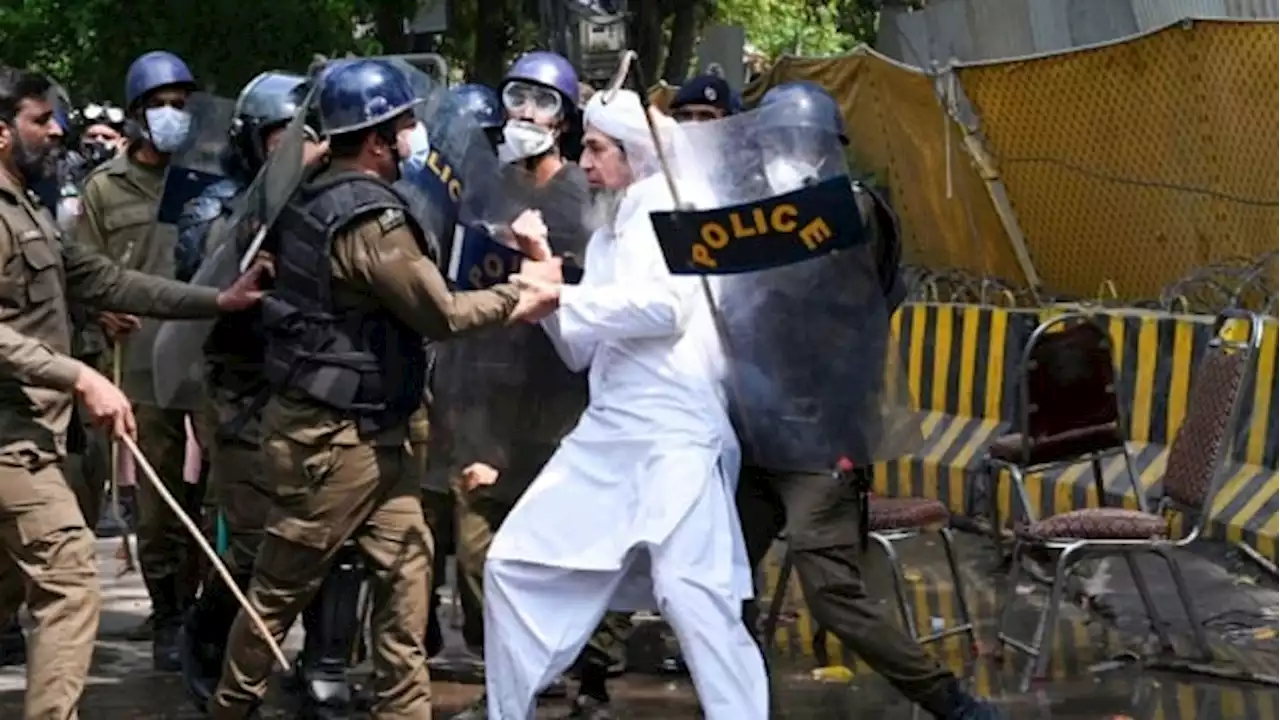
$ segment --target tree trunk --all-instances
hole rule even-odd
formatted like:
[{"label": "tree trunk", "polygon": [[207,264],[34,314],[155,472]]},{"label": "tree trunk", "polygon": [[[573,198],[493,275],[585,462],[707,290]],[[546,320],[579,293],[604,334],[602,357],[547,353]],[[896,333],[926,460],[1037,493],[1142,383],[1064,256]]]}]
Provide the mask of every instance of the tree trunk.
[{"label": "tree trunk", "polygon": [[691,64],[697,31],[697,6],[690,0],[678,5],[675,11],[671,26],[671,33],[662,75],[662,79],[673,85],[680,85],[686,78]]},{"label": "tree trunk", "polygon": [[496,88],[501,81],[506,69],[505,51],[507,47],[509,19],[514,15],[509,9],[507,0],[481,0],[477,21],[471,66],[472,74],[471,81],[481,83]]},{"label": "tree trunk", "polygon": [[657,77],[657,72],[661,62],[662,46],[662,32],[663,12],[658,2],[640,2],[636,4],[628,31],[646,82],[653,83]]},{"label": "tree trunk", "polygon": [[399,54],[406,53],[412,44],[409,37],[404,31],[404,22],[416,8],[412,0],[382,0],[375,5],[373,14],[376,36],[383,49],[384,54]]}]

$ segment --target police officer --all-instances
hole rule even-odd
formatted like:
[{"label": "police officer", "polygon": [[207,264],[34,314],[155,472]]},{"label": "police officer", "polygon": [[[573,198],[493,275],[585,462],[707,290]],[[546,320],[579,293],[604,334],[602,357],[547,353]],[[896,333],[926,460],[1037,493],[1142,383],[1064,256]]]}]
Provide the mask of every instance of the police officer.
[{"label": "police officer", "polygon": [[[181,59],[169,52],[153,51],[138,57],[128,69],[125,85],[126,109],[139,136],[125,153],[100,166],[86,181],[82,197],[82,216],[76,227],[76,239],[118,261],[124,267],[172,279],[176,228],[155,222],[169,156],[184,143],[192,120],[184,107],[190,92],[196,88],[194,77]],[[152,604],[153,663],[156,670],[179,671],[176,640],[184,609],[194,597],[198,578],[196,574],[198,550],[177,519],[148,484],[138,486],[138,538],[141,569]],[[137,341],[125,347],[123,382],[126,393],[135,402],[141,447],[176,498],[193,511],[199,507],[199,488],[182,481],[186,436],[185,411],[159,407],[154,396],[149,343]],[[103,312],[97,317],[110,343],[124,342],[142,327],[136,317]]]},{"label": "police officer", "polygon": [[[832,473],[797,472],[786,468],[743,467],[738,494],[738,506],[750,561],[754,568],[763,558],[777,534],[785,525],[790,549],[805,597],[816,620],[911,700],[938,718],[949,720],[993,720],[1001,716],[995,707],[968,694],[953,675],[896,626],[867,594],[860,565],[859,488]],[[880,282],[890,313],[905,299],[899,272],[900,246],[890,211],[873,193],[859,185],[855,189],[859,209],[876,244]],[[819,128],[847,144],[841,112],[831,95],[813,83],[787,83],[767,91],[759,107],[782,106],[798,126]],[[776,193],[797,189],[797,179],[820,158],[765,157],[765,177]],[[750,625],[756,613],[753,602],[744,614]]]},{"label": "police officer", "polygon": [[[207,401],[196,428],[202,444],[210,453],[210,476],[205,498],[205,519],[221,516],[227,531],[228,545],[222,557],[242,588],[246,588],[274,494],[264,479],[260,442],[260,413],[271,389],[263,376],[263,348],[266,341],[256,312],[221,317],[205,344]],[[214,248],[206,246],[211,237],[229,238],[225,226],[239,198],[281,140],[286,126],[301,109],[307,86],[305,77],[279,72],[264,72],[250,81],[239,95],[229,143],[222,162],[226,178],[214,183],[184,209],[178,223],[179,239],[174,251],[178,279],[190,279]],[[303,614],[307,641],[298,663],[305,715],[341,716],[350,704],[350,692],[345,676],[346,661],[358,630],[357,608],[361,577],[351,571],[358,565],[350,558],[339,561]],[[224,643],[239,605],[219,575],[211,572],[184,623],[180,646],[184,682],[199,708],[205,708],[221,673]],[[248,250],[249,235],[235,236],[237,258]],[[306,152],[314,159],[323,146],[309,141]]]},{"label": "police officer", "polygon": [[678,123],[693,122],[714,121],[735,113],[740,109],[739,100],[724,78],[713,75],[701,75],[690,79],[679,88],[668,106],[669,113]]},{"label": "police officer", "polygon": [[[330,146],[330,165],[299,188],[274,228],[275,288],[262,317],[268,340],[263,374],[275,391],[262,413],[265,473],[276,494],[247,594],[278,641],[322,583],[344,542],[354,538],[363,555],[372,581],[373,716],[429,718],[430,691],[423,645],[433,539],[423,519],[408,420],[422,405],[426,372],[424,339],[443,340],[484,326],[543,317],[554,309],[550,297],[503,285],[484,291],[451,294],[427,248],[432,246],[391,184],[399,175],[400,162],[423,162],[429,149],[426,129],[413,118],[413,108],[419,103],[405,74],[385,60],[359,59],[335,62],[320,74],[319,111]],[[248,717],[261,701],[271,669],[271,657],[242,611],[231,626],[221,681],[207,708],[215,719]]]},{"label": "police officer", "polygon": [[73,396],[78,398],[96,422],[109,425],[116,434],[134,434],[135,421],[128,399],[102,374],[70,357],[71,335],[67,307],[69,301],[90,302],[108,310],[166,317],[212,317],[222,310],[242,310],[258,300],[251,274],[223,293],[125,271],[107,259],[76,243],[64,244],[49,212],[38,206],[30,187],[54,168],[50,148],[62,137],[47,96],[51,83],[41,75],[0,66],[0,269],[0,393],[11,400],[0,404],[0,588],[0,624],[7,624],[24,599],[38,625],[29,656],[24,718],[74,718],[96,639],[101,599],[94,557],[94,538],[62,473]]}]

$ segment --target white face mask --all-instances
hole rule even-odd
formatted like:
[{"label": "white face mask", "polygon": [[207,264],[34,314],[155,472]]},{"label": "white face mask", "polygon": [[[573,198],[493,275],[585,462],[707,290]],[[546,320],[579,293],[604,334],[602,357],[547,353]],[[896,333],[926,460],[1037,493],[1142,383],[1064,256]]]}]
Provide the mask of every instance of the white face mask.
[{"label": "white face mask", "polygon": [[179,149],[186,140],[190,131],[191,117],[186,111],[165,106],[145,109],[145,114],[148,136],[155,149],[162,153],[171,153]]},{"label": "white face mask", "polygon": [[420,123],[415,123],[413,127],[400,132],[397,136],[397,149],[400,155],[402,165],[407,165],[415,167],[424,167],[430,153],[430,145],[429,138],[426,128]]},{"label": "white face mask", "polygon": [[806,182],[818,179],[817,167],[796,159],[784,157],[775,157],[767,162],[764,169],[765,176],[774,192],[779,194],[793,191],[803,187]]},{"label": "white face mask", "polygon": [[556,137],[554,131],[531,122],[520,120],[510,120],[503,126],[503,143],[498,147],[499,160],[505,163],[512,163],[541,155],[552,149]]}]

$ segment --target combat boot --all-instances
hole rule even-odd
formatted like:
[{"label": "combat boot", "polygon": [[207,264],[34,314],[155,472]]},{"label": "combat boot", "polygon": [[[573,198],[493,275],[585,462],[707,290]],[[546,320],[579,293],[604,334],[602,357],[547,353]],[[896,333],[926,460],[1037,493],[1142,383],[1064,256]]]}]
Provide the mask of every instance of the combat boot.
[{"label": "combat boot", "polygon": [[359,552],[354,543],[348,542],[339,551],[329,573],[303,612],[305,637],[303,650],[295,667],[296,689],[300,697],[303,718],[319,720],[338,720],[349,717],[353,711],[353,694],[346,672],[348,661],[360,638],[359,596],[363,575]]},{"label": "combat boot", "polygon": [[611,703],[607,700],[600,699],[584,694],[578,694],[574,699],[571,710],[567,715],[563,716],[563,720],[613,720]]},{"label": "combat boot", "polygon": [[8,625],[0,631],[0,667],[25,665],[27,658],[25,636],[20,624],[15,614]]},{"label": "combat boot", "polygon": [[[214,692],[220,678],[227,636],[239,610],[239,606],[232,592],[224,582],[219,580],[205,588],[187,612],[179,636],[179,655],[184,685],[197,708],[203,710]],[[241,588],[247,587],[249,577],[237,577],[237,582]]]},{"label": "combat boot", "polygon": [[153,613],[153,669],[158,672],[180,672],[182,668],[178,643],[178,637],[183,621],[177,593],[177,579],[173,575],[146,581],[151,596]]},{"label": "combat boot", "polygon": [[1006,715],[994,704],[987,700],[978,698],[963,689],[958,681],[954,681],[947,687],[944,705],[945,709],[943,713],[935,715],[940,720],[1006,720]]}]

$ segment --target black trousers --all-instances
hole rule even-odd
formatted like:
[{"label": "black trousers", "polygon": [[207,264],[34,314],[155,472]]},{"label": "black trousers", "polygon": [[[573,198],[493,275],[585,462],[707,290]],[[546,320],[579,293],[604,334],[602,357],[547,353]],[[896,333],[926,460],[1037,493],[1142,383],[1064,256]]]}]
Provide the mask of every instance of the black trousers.
[{"label": "black trousers", "polygon": [[834,477],[830,474],[778,472],[744,466],[736,498],[750,562],[756,569],[778,534],[785,526],[795,571],[814,619],[911,700],[937,715],[945,712],[949,689],[956,677],[929,655],[897,625],[867,593],[860,568],[858,494],[852,480]]}]

